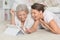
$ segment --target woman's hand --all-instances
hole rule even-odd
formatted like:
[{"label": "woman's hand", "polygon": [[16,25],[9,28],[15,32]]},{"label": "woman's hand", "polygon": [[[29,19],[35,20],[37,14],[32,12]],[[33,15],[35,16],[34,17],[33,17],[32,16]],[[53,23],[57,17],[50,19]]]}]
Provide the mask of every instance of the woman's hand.
[{"label": "woman's hand", "polygon": [[12,8],[10,11],[11,15],[13,15],[14,17],[15,13],[15,12]]},{"label": "woman's hand", "polygon": [[25,32],[28,34],[31,34],[31,30],[27,28],[26,28]]},{"label": "woman's hand", "polygon": [[44,25],[45,27],[45,22],[41,19],[40,18],[40,23]]}]

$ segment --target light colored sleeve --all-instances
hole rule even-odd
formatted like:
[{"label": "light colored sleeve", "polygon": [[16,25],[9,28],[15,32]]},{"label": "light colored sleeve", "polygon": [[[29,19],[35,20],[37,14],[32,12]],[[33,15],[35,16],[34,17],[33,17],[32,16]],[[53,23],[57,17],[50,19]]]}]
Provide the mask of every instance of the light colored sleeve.
[{"label": "light colored sleeve", "polygon": [[30,28],[33,26],[34,22],[34,21],[31,17],[31,15],[28,15],[28,17],[26,21],[24,26],[29,29]]},{"label": "light colored sleeve", "polygon": [[49,24],[50,21],[54,19],[54,14],[52,12],[48,11],[45,16],[46,18],[46,20]]}]

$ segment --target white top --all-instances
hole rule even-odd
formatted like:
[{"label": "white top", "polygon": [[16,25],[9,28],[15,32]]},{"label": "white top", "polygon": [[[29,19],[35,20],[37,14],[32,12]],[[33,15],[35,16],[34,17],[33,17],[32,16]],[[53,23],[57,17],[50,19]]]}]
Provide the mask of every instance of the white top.
[{"label": "white top", "polygon": [[58,16],[57,16],[53,13],[47,10],[46,9],[43,15],[44,16],[44,20],[47,24],[48,23],[52,20],[54,20],[60,28],[60,20]]},{"label": "white top", "polygon": [[[30,14],[29,13],[24,24],[24,27],[29,28],[31,28],[34,23],[34,20],[32,19]],[[19,20],[18,19],[15,15],[15,20],[16,26],[21,27],[21,21]]]}]

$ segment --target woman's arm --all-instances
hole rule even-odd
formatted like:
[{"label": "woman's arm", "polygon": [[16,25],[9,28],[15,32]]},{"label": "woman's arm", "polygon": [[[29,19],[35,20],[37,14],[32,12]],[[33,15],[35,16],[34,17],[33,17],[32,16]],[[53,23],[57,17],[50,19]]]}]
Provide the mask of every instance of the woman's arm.
[{"label": "woman's arm", "polygon": [[10,10],[11,16],[11,24],[15,25],[15,13],[13,9]]},{"label": "woman's arm", "polygon": [[50,30],[51,32],[56,33],[54,29],[48,24],[41,19],[40,20],[41,24],[42,24]]},{"label": "woman's arm", "polygon": [[53,20],[52,19],[49,23],[50,27],[54,30],[56,34],[60,34],[60,29],[56,22]]},{"label": "woman's arm", "polygon": [[38,19],[37,21],[34,22],[33,26],[29,29],[27,29],[27,33],[29,33],[29,34],[36,31],[39,23]]}]

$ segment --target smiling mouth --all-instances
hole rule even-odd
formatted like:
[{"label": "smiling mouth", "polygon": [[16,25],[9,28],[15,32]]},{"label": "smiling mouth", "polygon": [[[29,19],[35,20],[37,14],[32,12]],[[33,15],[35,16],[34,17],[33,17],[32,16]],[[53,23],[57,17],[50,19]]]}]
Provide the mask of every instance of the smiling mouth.
[{"label": "smiling mouth", "polygon": [[35,16],[34,19],[37,19]]}]

